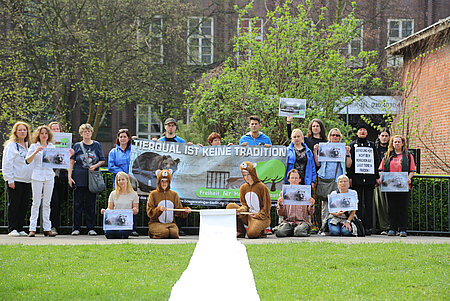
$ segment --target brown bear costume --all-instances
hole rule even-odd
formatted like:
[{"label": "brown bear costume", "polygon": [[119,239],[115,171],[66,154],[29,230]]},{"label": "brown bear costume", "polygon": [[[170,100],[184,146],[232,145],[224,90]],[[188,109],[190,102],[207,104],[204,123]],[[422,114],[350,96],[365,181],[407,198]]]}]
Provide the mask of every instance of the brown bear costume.
[{"label": "brown bear costume", "polygon": [[270,214],[271,202],[269,189],[261,182],[257,176],[256,169],[255,170],[256,164],[246,161],[239,166],[242,174],[244,170],[248,171],[254,181],[252,185],[246,182],[240,188],[240,201],[242,205],[240,206],[234,203],[229,203],[226,208],[229,209],[236,209],[237,212],[250,212],[255,214],[255,216],[247,215],[239,215],[237,219],[237,231],[238,237],[245,238],[245,231],[244,224],[248,225],[247,234],[248,238],[254,238],[265,237],[265,229],[271,224]]},{"label": "brown bear costume", "polygon": [[[148,198],[147,205],[147,214],[150,219],[149,224],[149,237],[157,239],[166,238],[179,238],[178,228],[174,220],[174,215],[180,215],[185,218],[189,213],[185,212],[163,211],[162,208],[165,207],[171,209],[188,209],[188,207],[183,207],[177,192],[170,190],[171,172],[170,170],[164,170],[160,171],[156,171],[157,177],[157,189],[151,192]],[[168,179],[168,185],[165,191],[161,184],[162,179]]]}]

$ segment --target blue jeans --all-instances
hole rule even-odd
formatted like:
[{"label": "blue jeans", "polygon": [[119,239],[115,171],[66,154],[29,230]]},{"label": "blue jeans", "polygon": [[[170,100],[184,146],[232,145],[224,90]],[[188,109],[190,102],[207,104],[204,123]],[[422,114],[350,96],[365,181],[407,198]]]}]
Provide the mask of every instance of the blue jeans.
[{"label": "blue jeans", "polygon": [[331,218],[329,221],[328,219],[329,235],[334,236],[350,236],[353,234],[347,230],[347,228],[340,223],[338,225],[334,225],[330,223]]},{"label": "blue jeans", "polygon": [[105,233],[106,238],[111,239],[127,239],[132,231],[130,230],[106,230]]}]

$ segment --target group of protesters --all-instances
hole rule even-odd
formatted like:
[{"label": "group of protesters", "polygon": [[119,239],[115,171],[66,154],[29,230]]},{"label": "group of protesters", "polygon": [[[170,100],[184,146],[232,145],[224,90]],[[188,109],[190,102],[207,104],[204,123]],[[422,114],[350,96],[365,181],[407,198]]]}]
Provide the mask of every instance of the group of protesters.
[{"label": "group of protesters", "polygon": [[[292,117],[287,117],[286,129],[289,140],[285,183],[293,185],[310,185],[313,191],[308,205],[286,205],[281,191],[276,208],[280,224],[272,229],[276,237],[297,236],[308,236],[314,232],[313,223],[320,227],[318,234],[352,236],[371,235],[373,228],[374,203],[381,234],[406,237],[409,192],[380,192],[380,171],[393,172],[407,172],[409,186],[415,171],[414,158],[408,153],[405,139],[398,135],[391,136],[387,127],[381,130],[375,143],[367,139],[368,129],[365,123],[357,123],[357,139],[346,146],[345,162],[319,161],[319,143],[340,143],[343,137],[339,128],[330,129],[327,136],[324,124],[320,119],[310,120],[305,138],[301,129],[291,129]],[[35,236],[40,205],[42,201],[42,226],[44,236],[55,237],[59,232],[61,203],[67,200],[67,183],[73,190],[73,216],[72,235],[80,235],[83,210],[88,235],[95,235],[96,194],[89,190],[89,173],[97,170],[106,162],[100,142],[92,140],[93,128],[90,124],[82,124],[79,129],[82,140],[74,144],[70,151],[70,165],[68,170],[42,167],[42,155],[44,148],[53,148],[53,133],[63,130],[58,122],[38,126],[31,136],[29,124],[18,121],[12,128],[10,138],[5,142],[2,163],[3,178],[6,182],[8,207],[8,231],[10,236]],[[235,209],[237,217],[237,237],[260,238],[272,233],[270,229],[271,219],[270,215],[271,201],[269,190],[258,177],[255,162],[246,161],[239,166],[245,183],[240,187],[240,205],[232,202],[227,205],[227,209]],[[192,210],[188,207],[184,207],[177,193],[170,189],[172,170],[157,170],[157,188],[149,194],[146,209],[149,220],[148,234],[150,238],[178,238],[182,231],[177,225],[175,216],[185,218]],[[136,217],[139,212],[139,199],[131,184],[129,173],[132,136],[127,129],[120,129],[117,134],[114,148],[108,154],[108,170],[113,173],[114,189],[109,196],[107,209],[101,209],[102,215],[107,210],[130,209]],[[271,147],[272,143],[269,137],[260,131],[261,121],[258,116],[250,116],[249,121],[250,131],[241,137],[239,146],[253,145]],[[328,212],[328,196],[339,193],[352,193],[358,201],[358,210]],[[373,173],[361,173],[355,166],[355,148],[372,148],[374,169]],[[173,117],[164,121],[165,134],[161,138],[153,140],[177,143],[187,143],[183,138],[176,136],[177,122]],[[130,236],[138,236],[135,217],[131,230],[105,230],[106,238],[126,238]],[[221,145],[221,134],[213,132],[208,138],[209,145]],[[25,219],[31,195],[32,203],[28,235],[24,230]],[[321,210],[321,222],[313,221],[316,208]]]}]

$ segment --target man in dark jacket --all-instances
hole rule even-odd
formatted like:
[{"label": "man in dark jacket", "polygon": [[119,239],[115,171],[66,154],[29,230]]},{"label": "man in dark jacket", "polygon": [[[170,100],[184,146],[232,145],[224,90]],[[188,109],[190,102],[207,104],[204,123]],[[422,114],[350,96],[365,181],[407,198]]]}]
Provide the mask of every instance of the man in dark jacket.
[{"label": "man in dark jacket", "polygon": [[348,171],[348,175],[350,179],[352,188],[357,191],[359,201],[357,215],[363,222],[364,226],[366,229],[366,235],[370,235],[373,227],[373,198],[375,185],[379,179],[378,167],[380,162],[375,145],[373,142],[367,140],[368,128],[364,121],[357,124],[357,139],[350,144],[350,153],[352,161],[352,164]]}]

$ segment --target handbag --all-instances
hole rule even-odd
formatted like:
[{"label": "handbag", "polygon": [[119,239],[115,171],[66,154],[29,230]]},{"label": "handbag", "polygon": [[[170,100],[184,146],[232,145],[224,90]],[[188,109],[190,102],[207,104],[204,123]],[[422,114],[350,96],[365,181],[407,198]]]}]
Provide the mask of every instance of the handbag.
[{"label": "handbag", "polygon": [[316,196],[322,199],[326,200],[328,199],[328,195],[333,191],[337,190],[337,184],[335,181],[339,165],[340,164],[337,164],[334,178],[330,179],[323,179],[319,177],[317,185]]},{"label": "handbag", "polygon": [[[100,171],[96,170],[92,171],[94,172],[88,171],[88,181],[89,185],[88,187],[90,192],[96,194],[101,192],[105,190],[106,189],[106,185],[104,181],[104,179]],[[86,152],[82,142],[80,142],[80,145],[84,155],[86,156]]]}]

